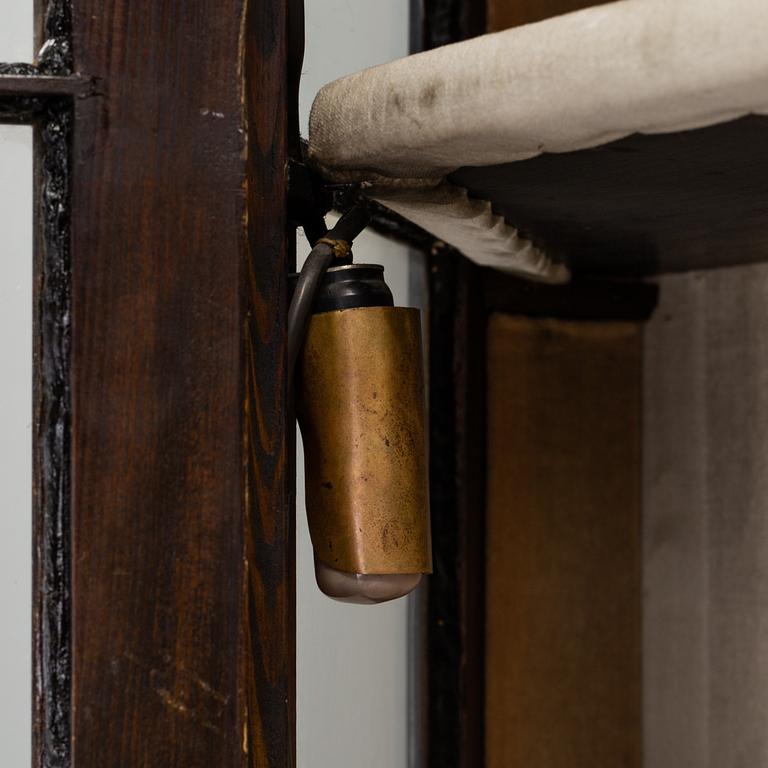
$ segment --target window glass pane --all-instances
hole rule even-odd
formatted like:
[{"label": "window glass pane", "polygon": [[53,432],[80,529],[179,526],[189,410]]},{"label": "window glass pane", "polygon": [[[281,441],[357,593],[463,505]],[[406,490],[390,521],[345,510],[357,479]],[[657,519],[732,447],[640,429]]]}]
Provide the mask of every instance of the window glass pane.
[{"label": "window glass pane", "polygon": [[31,765],[31,701],[32,449],[32,231],[32,130],[28,127],[0,126],[0,356],[0,504],[0,603],[3,619],[0,637],[0,765],[15,766]]},{"label": "window glass pane", "polygon": [[31,62],[34,57],[34,0],[0,0],[0,63],[15,62]]}]

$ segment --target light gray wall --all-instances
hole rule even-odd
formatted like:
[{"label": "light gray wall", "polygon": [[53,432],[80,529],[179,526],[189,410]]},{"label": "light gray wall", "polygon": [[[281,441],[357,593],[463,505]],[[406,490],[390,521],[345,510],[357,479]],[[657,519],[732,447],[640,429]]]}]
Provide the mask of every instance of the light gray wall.
[{"label": "light gray wall", "polygon": [[[0,603],[4,621],[0,630],[0,765],[14,768],[31,764],[31,527],[32,279],[32,137],[30,128],[0,126],[0,361],[0,520]],[[32,0],[0,0],[0,61],[32,60]]]},{"label": "light gray wall", "polygon": [[[297,759],[299,768],[330,768],[359,766],[367,768],[404,768],[407,764],[407,598],[377,606],[344,605],[322,596],[315,583],[312,556],[304,506],[303,459],[299,440],[297,491]],[[408,0],[386,0],[382,2],[361,2],[357,0],[308,0],[306,6],[307,45],[301,93],[302,124],[305,135],[310,104],[319,86],[346,74],[408,54]],[[356,260],[385,264],[385,276],[398,303],[408,305],[408,250],[367,232],[355,242]],[[310,249],[302,235],[297,241],[300,260]]]},{"label": "light gray wall", "polygon": [[[0,358],[2,362],[0,369],[0,489],[0,606],[3,612],[3,624],[0,634],[0,764],[12,768],[31,765],[31,419],[32,281],[32,137],[30,128],[0,126]],[[33,57],[33,0],[0,0],[0,61],[31,61]]]},{"label": "light gray wall", "polygon": [[31,500],[32,478],[31,444],[32,388],[32,163],[31,128],[0,126],[0,361],[0,500],[0,603],[3,619],[0,635],[0,765],[12,767],[30,765],[31,695]]},{"label": "light gray wall", "polygon": [[33,42],[33,0],[0,0],[0,62],[27,62],[32,61],[34,53]]},{"label": "light gray wall", "polygon": [[649,768],[757,768],[768,763],[768,264],[662,278],[660,304],[646,331],[645,345],[644,404],[644,584],[645,604],[644,627],[645,765]]}]

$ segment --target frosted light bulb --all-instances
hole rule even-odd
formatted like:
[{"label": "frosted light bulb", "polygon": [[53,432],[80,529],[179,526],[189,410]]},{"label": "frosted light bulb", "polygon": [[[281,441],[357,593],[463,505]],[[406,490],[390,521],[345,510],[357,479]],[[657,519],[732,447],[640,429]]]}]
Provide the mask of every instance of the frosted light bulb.
[{"label": "frosted light bulb", "polygon": [[345,602],[361,604],[381,603],[407,595],[417,587],[421,580],[423,574],[371,574],[349,573],[337,570],[325,564],[315,556],[315,572],[317,584],[323,593],[332,598]]}]

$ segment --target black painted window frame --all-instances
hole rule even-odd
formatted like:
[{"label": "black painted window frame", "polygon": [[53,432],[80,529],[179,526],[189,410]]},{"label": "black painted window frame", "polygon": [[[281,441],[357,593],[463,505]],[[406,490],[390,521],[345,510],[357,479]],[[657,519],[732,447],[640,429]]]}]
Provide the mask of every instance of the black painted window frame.
[{"label": "black painted window frame", "polygon": [[71,281],[70,238],[70,153],[73,122],[73,99],[87,96],[93,84],[72,74],[72,15],[69,0],[52,0],[46,7],[37,9],[39,55],[36,63],[0,63],[0,124],[31,125],[34,131],[35,175],[34,219],[33,410],[33,510],[32,679],[33,765],[48,768],[63,768],[70,764],[71,609],[70,558],[70,306]]}]

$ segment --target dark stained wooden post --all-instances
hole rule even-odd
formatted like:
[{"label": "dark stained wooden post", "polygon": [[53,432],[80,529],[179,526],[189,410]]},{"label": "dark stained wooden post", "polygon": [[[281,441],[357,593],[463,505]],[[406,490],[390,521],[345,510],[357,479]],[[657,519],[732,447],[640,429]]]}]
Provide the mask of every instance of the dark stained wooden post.
[{"label": "dark stained wooden post", "polygon": [[287,459],[284,354],[286,248],[285,195],[285,5],[277,0],[115,0],[80,0],[73,9],[75,71],[95,80],[94,93],[75,100],[72,169],[72,592],[72,764],[79,768],[292,766],[294,691],[294,582],[292,509],[287,488],[293,472]]}]

